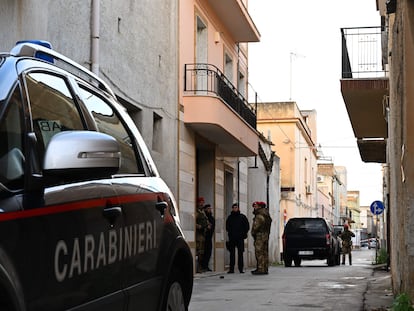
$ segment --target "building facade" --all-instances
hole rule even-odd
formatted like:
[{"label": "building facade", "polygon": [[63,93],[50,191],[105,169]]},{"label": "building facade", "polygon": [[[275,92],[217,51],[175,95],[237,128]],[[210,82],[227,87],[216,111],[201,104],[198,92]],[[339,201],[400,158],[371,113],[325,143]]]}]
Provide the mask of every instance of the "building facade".
[{"label": "building facade", "polygon": [[[363,42],[377,43],[374,52],[381,54],[363,73],[362,77],[357,74],[357,63],[353,63],[353,54],[347,43],[352,40],[347,36],[349,29],[342,29],[343,51],[341,89],[361,155],[362,161],[383,163],[384,176],[383,183],[384,194],[383,199],[385,210],[378,217],[378,227],[376,231],[381,233],[381,247],[385,247],[389,254],[393,288],[395,294],[407,293],[414,302],[414,242],[412,238],[414,225],[414,181],[414,167],[411,152],[414,148],[414,125],[411,119],[414,114],[414,89],[411,84],[414,79],[414,41],[412,35],[414,31],[414,2],[406,0],[376,1],[379,14],[378,26],[369,28],[365,27],[357,28],[358,33],[372,38]],[[368,56],[373,51],[370,46],[360,45],[366,49],[354,54]]]},{"label": "building facade", "polygon": [[274,143],[273,149],[280,158],[281,180],[281,188],[280,211],[281,215],[279,227],[280,232],[283,232],[284,226],[289,218],[296,217],[312,217],[316,215],[318,210],[317,201],[317,185],[316,178],[317,174],[316,125],[316,111],[312,110],[300,110],[295,102],[273,102],[258,104],[257,117],[257,124],[258,130],[267,138]]},{"label": "building facade", "polygon": [[[256,129],[256,106],[248,101],[248,42],[259,42],[260,36],[247,10],[247,1],[235,0],[231,1],[191,0],[180,1],[179,14],[180,23],[179,32],[179,148],[179,198],[180,212],[186,236],[195,251],[194,215],[196,198],[201,196],[213,206],[216,219],[216,230],[214,240],[214,253],[211,264],[212,270],[221,271],[225,270],[229,263],[229,254],[225,248],[227,233],[225,229],[225,220],[230,213],[232,203],[238,202],[242,213],[247,214],[251,222],[252,201],[267,201],[272,214],[279,210],[278,193],[280,192],[276,157],[272,156],[269,142],[260,138],[259,133]],[[251,237],[246,242],[245,262],[252,264],[255,260]],[[279,219],[276,214],[274,220]]]},{"label": "building facade", "polygon": [[320,214],[334,225],[343,224],[340,220],[340,204],[339,195],[340,187],[342,184],[338,179],[334,164],[332,162],[328,163],[317,163],[317,181],[318,195],[317,200],[318,204],[322,209]]}]

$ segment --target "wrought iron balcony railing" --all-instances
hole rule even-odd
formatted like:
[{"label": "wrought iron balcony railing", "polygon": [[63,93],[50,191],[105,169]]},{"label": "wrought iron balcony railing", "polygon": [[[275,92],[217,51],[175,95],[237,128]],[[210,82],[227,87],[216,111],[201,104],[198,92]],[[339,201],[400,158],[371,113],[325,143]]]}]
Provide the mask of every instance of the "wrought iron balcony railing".
[{"label": "wrought iron balcony railing", "polygon": [[382,36],[386,34],[381,31],[381,27],[376,27],[346,28],[341,28],[342,44],[342,78],[375,78],[386,77],[387,73],[385,69],[385,64],[387,60],[382,57],[383,53],[382,48]]},{"label": "wrought iron balcony railing", "polygon": [[196,95],[205,95],[214,94],[219,97],[253,128],[256,129],[256,108],[245,99],[244,97],[222,72],[215,65],[200,63],[195,64],[185,64],[185,80],[184,91],[188,92],[192,92]]}]

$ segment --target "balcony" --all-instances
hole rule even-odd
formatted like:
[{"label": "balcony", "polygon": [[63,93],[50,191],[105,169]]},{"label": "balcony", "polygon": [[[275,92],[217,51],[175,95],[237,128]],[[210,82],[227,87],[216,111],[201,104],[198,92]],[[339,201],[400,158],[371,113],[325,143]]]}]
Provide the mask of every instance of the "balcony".
[{"label": "balcony", "polygon": [[217,15],[219,19],[224,25],[224,27],[228,30],[230,35],[234,40],[236,42],[258,42],[260,39],[260,35],[252,19],[249,14],[247,9],[241,0],[209,0],[207,1]]},{"label": "balcony", "polygon": [[365,27],[361,28],[341,28],[342,42],[342,68],[341,91],[348,113],[350,120],[357,142],[361,158],[365,162],[369,162],[386,163],[386,140],[388,136],[386,117],[388,106],[389,84],[387,73],[384,69],[386,61],[382,57],[382,32],[380,27]]},{"label": "balcony", "polygon": [[257,154],[258,136],[256,129],[256,108],[247,101],[218,68],[210,64],[198,64],[185,64],[185,79],[183,103],[184,109],[184,121],[186,125],[190,127],[200,135],[206,138],[217,145],[220,151],[222,156],[252,156]]}]

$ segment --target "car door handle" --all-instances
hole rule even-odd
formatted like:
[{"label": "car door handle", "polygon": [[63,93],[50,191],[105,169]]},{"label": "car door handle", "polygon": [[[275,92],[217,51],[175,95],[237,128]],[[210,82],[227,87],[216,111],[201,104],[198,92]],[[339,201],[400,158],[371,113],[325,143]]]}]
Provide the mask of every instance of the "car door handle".
[{"label": "car door handle", "polygon": [[122,208],[120,207],[108,207],[103,210],[103,216],[107,219],[111,226],[112,227],[115,223],[117,218],[122,215]]},{"label": "car door handle", "polygon": [[155,206],[158,211],[160,212],[161,216],[164,216],[165,212],[165,211],[168,207],[168,206],[167,202],[163,201],[159,202],[157,202]]}]

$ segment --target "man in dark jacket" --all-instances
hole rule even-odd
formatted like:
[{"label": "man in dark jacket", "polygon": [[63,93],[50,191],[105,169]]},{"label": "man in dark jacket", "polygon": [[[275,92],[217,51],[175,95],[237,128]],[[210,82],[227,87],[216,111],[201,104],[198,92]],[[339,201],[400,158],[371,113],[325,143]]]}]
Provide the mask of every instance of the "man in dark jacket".
[{"label": "man in dark jacket", "polygon": [[230,267],[228,273],[234,273],[235,259],[235,250],[237,247],[238,259],[238,268],[240,273],[244,273],[243,253],[244,251],[244,241],[247,237],[247,234],[250,228],[248,220],[246,216],[240,212],[238,203],[234,203],[232,206],[232,210],[226,221],[226,230],[228,233],[228,239],[227,248],[230,253]]},{"label": "man in dark jacket", "polygon": [[252,205],[254,209],[253,213],[255,216],[253,222],[251,233],[254,240],[255,254],[256,258],[257,266],[256,270],[252,271],[252,275],[257,275],[268,274],[269,257],[268,252],[268,247],[269,237],[271,226],[272,220],[270,216],[265,202],[254,202]]}]

